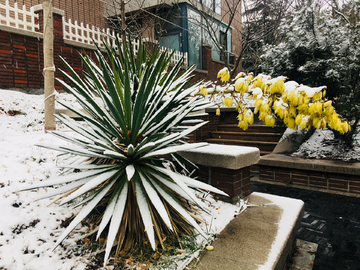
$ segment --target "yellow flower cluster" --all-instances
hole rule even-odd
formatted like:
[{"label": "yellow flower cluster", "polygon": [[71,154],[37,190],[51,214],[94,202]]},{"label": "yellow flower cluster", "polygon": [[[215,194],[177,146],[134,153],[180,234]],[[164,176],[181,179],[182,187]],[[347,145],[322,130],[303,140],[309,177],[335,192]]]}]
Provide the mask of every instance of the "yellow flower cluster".
[{"label": "yellow flower cluster", "polygon": [[248,90],[249,87],[247,83],[245,78],[240,78],[236,80],[235,85],[235,89],[236,91],[242,93],[240,94],[245,94]]},{"label": "yellow flower cluster", "polygon": [[218,73],[217,78],[221,78],[219,79],[223,82],[228,82],[230,79],[230,74],[228,68],[224,67],[226,68],[221,69]]},{"label": "yellow flower cluster", "polygon": [[230,108],[231,106],[232,108],[233,103],[233,99],[229,97],[225,97],[224,101],[223,102],[226,106]]},{"label": "yellow flower cluster", "polygon": [[238,126],[244,130],[246,130],[247,129],[249,124],[253,124],[254,120],[254,115],[251,109],[245,108],[239,108],[238,110],[239,114],[238,114],[237,118],[239,121]]},{"label": "yellow flower cluster", "polygon": [[[228,68],[223,68],[219,72],[217,77],[223,82],[228,82],[225,87],[226,91],[222,90],[223,103],[228,107],[232,107],[234,100],[238,111],[239,128],[245,129],[254,122],[254,114],[257,114],[259,119],[269,126],[274,126],[279,117],[289,128],[297,130],[298,128],[308,130],[312,127],[319,129],[323,129],[328,126],[333,129],[343,133],[350,131],[350,124],[337,113],[332,105],[332,101],[328,101],[325,97],[326,91],[324,86],[318,87],[310,87],[299,84],[293,81],[285,82],[287,78],[283,76],[275,78],[261,74],[255,77],[251,74],[239,73],[234,80],[230,80],[230,74]],[[255,108],[254,113],[250,109],[246,107],[245,96],[249,99],[255,100]],[[209,93],[205,90],[201,90],[201,95],[205,95]],[[220,116],[220,109],[217,109],[216,114]],[[224,93],[231,93],[231,95],[225,97]]]},{"label": "yellow flower cluster", "polygon": [[204,87],[203,86],[200,90],[200,95],[206,96],[208,93],[206,88]]}]

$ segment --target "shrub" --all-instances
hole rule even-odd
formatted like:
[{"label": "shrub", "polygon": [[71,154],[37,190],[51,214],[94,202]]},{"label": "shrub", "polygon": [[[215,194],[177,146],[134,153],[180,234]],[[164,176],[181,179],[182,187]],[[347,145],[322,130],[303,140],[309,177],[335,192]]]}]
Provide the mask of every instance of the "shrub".
[{"label": "shrub", "polygon": [[[130,251],[149,242],[153,251],[163,244],[164,235],[194,234],[194,229],[206,237],[195,220],[190,216],[193,208],[205,209],[204,205],[194,194],[191,188],[199,188],[226,195],[224,192],[164,167],[164,159],[171,157],[183,165],[189,162],[175,153],[176,151],[202,146],[207,143],[184,144],[180,140],[207,122],[203,122],[189,128],[181,123],[190,117],[189,113],[205,108],[209,103],[199,98],[187,98],[199,84],[189,86],[194,65],[180,74],[182,60],[168,71],[171,58],[166,52],[161,54],[155,49],[150,56],[141,42],[136,57],[130,43],[124,43],[122,47],[117,40],[116,46],[106,44],[106,56],[97,48],[96,55],[99,66],[85,54],[80,57],[86,70],[84,80],[62,59],[69,73],[62,71],[63,76],[71,83],[60,82],[67,91],[73,94],[86,113],[63,104],[67,108],[83,118],[85,125],[64,115],[56,115],[57,119],[75,132],[77,136],[72,136],[64,132],[55,131],[51,133],[72,145],[56,146],[39,144],[39,146],[56,150],[65,155],[75,157],[65,164],[58,166],[70,170],[67,174],[37,184],[27,189],[32,189],[57,185],[61,185],[46,197],[60,194],[61,204],[76,202],[76,206],[83,206],[79,212],[56,243],[55,247],[59,245],[75,227],[79,223],[86,219],[96,225],[96,238],[107,238],[104,264],[106,264],[113,246],[117,244],[117,253],[121,250]],[[174,132],[174,127],[181,131]]]}]

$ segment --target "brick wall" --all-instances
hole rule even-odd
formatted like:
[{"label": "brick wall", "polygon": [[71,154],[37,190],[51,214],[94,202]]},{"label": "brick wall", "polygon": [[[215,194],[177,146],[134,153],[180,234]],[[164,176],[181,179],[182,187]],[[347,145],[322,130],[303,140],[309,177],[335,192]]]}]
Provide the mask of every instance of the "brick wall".
[{"label": "brick wall", "polygon": [[[18,34],[0,31],[0,88],[20,88],[24,91],[31,92],[35,89],[43,89],[43,77],[42,73],[43,67],[43,40],[35,37],[26,36]],[[63,39],[62,24],[62,16],[58,14],[54,14],[54,63],[56,68],[55,77],[63,79],[59,69],[65,69],[59,57],[62,56],[73,68],[81,76],[83,67],[79,54],[83,52],[83,48],[65,44]],[[39,32],[43,32],[43,14],[42,10],[39,14],[38,24],[41,26]],[[95,59],[95,53],[91,50],[85,48],[85,52],[93,59]],[[56,80],[54,88],[61,90],[62,88]]]},{"label": "brick wall", "polygon": [[332,173],[314,171],[306,170],[300,170],[289,168],[276,167],[260,165],[260,180],[278,183],[287,184],[291,184],[295,186],[302,187],[316,188],[321,190],[341,192],[347,194],[360,194],[360,175],[355,175]]},{"label": "brick wall", "polygon": [[200,119],[206,121],[210,122],[209,123],[200,128],[188,135],[188,137],[187,142],[191,143],[196,142],[202,142],[207,139],[211,137],[211,133],[212,131],[216,131],[219,124],[233,124],[237,123],[237,118],[236,118],[238,114],[236,111],[222,111],[220,116],[217,116],[214,109],[211,110],[207,110],[207,116],[203,116],[198,119]]},{"label": "brick wall", "polygon": [[231,197],[240,196],[244,197],[249,195],[251,193],[250,186],[250,167],[247,167],[236,170],[214,167],[210,167],[199,165],[199,169],[195,172],[194,176],[198,177],[197,179],[205,183],[211,184],[213,186],[218,188],[226,193]]},{"label": "brick wall", "polygon": [[[65,20],[71,19],[73,21],[83,22],[85,26],[87,24],[93,25],[97,27],[103,28],[107,28],[105,20],[104,11],[104,6],[103,1],[99,0],[53,0],[53,5],[54,7],[65,11]],[[26,5],[28,11],[32,6],[44,3],[43,0],[9,0],[11,7],[16,1],[19,7]]]},{"label": "brick wall", "polygon": [[[205,69],[208,73],[207,74],[207,79],[215,81],[216,79],[217,81],[217,75],[218,71],[224,67],[224,62],[212,59],[211,56],[212,52],[212,48],[211,45],[205,44],[203,44],[202,53],[203,55],[202,60],[203,58],[202,66],[204,71]],[[235,74],[239,73],[241,67],[239,66],[236,71]]]},{"label": "brick wall", "polygon": [[24,36],[0,31],[0,83],[0,87],[11,88],[11,87],[22,88],[42,88],[43,77],[41,73],[43,60],[41,56],[42,44],[37,38]]}]

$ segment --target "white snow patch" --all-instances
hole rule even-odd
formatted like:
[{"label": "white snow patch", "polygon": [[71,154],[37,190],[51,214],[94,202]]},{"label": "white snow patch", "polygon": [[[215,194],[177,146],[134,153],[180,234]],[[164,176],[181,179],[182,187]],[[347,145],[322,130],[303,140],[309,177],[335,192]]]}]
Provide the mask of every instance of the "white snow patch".
[{"label": "white snow patch", "polygon": [[195,152],[207,154],[212,155],[216,155],[223,156],[221,155],[232,156],[236,156],[244,154],[253,153],[254,151],[254,147],[235,146],[231,145],[207,144],[209,145],[187,150],[187,152]]},{"label": "white snow patch", "polygon": [[[17,270],[59,269],[70,270],[84,270],[91,260],[91,255],[81,251],[75,241],[85,235],[89,228],[78,225],[73,233],[62,243],[65,244],[51,251],[56,241],[65,229],[60,226],[63,221],[81,210],[62,206],[57,203],[49,205],[53,199],[47,199],[35,201],[38,197],[54,190],[54,188],[39,189],[35,191],[17,191],[31,184],[35,184],[56,176],[58,171],[56,164],[58,152],[33,146],[38,143],[54,145],[62,145],[67,143],[62,140],[44,132],[43,95],[33,95],[0,89],[0,202],[2,217],[0,221],[0,269]],[[239,214],[244,205],[238,206],[214,199],[209,195],[203,199],[210,210],[210,215],[199,212],[201,219],[205,220],[207,224],[200,224],[201,228],[210,235],[216,234],[223,230],[229,221]],[[55,98],[76,107],[80,107],[72,96],[67,94],[57,94]],[[196,256],[196,254],[187,254],[180,258],[174,258],[177,264],[186,266],[187,262]],[[200,237],[198,241],[204,245],[209,242]],[[19,111],[14,115],[8,114],[9,110]],[[65,130],[63,126],[58,124],[58,130]],[[101,269],[112,269],[111,265]],[[220,149],[213,149],[215,153]]]},{"label": "white snow patch", "polygon": [[316,130],[312,136],[300,146],[298,150],[291,155],[294,156],[309,158],[313,158],[338,159],[346,161],[351,160],[360,161],[360,127],[358,126],[358,130],[355,136],[353,148],[349,149],[341,142],[335,139],[332,131],[328,129],[320,130]]},{"label": "white snow patch", "polygon": [[253,192],[252,195],[258,196],[262,197],[271,201],[276,205],[280,207],[283,211],[280,220],[278,224],[278,231],[275,239],[272,245],[267,261],[264,265],[259,266],[258,270],[265,270],[272,269],[279,255],[283,248],[283,244],[286,242],[287,238],[291,231],[304,204],[304,202],[300,200],[268,194]]},{"label": "white snow patch", "polygon": [[289,81],[284,83],[285,88],[285,92],[286,91],[289,93],[296,90],[299,86],[299,84],[295,81]]},{"label": "white snow patch", "polygon": [[308,97],[313,97],[315,93],[317,93],[321,91],[326,88],[326,86],[312,87],[311,87],[304,85],[300,85],[297,90],[300,92],[305,92]]}]

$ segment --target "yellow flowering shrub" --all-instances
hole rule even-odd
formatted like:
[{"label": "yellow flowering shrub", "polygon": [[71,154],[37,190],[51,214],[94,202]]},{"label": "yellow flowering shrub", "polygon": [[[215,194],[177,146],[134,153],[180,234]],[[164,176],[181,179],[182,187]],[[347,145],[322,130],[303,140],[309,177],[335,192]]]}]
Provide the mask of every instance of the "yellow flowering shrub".
[{"label": "yellow flowering shrub", "polygon": [[[259,119],[269,126],[274,126],[279,117],[290,128],[296,130],[299,128],[308,130],[312,127],[319,129],[323,129],[329,127],[342,133],[350,132],[350,124],[337,113],[332,105],[332,101],[326,99],[326,86],[312,87],[301,85],[294,81],[286,81],[287,77],[281,76],[275,78],[262,74],[255,77],[251,74],[239,73],[234,80],[230,80],[230,74],[228,68],[224,68],[219,71],[218,76],[224,85],[219,85],[207,83],[205,88],[203,85],[196,94],[204,96],[208,95],[212,101],[219,105],[215,115],[220,115],[220,107],[221,103],[228,107],[235,105],[239,113],[237,118],[239,122],[238,126],[244,130],[254,122],[254,114],[258,114]],[[253,112],[249,107],[254,107]]]}]

